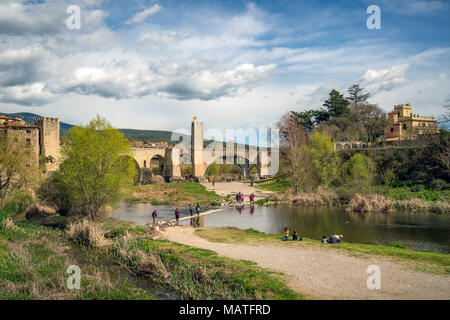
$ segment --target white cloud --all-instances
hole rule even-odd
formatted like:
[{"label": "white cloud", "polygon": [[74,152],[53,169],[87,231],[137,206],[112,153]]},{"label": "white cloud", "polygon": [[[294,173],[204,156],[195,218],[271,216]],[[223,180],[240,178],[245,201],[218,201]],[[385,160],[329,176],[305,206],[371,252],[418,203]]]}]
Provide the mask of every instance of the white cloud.
[{"label": "white cloud", "polygon": [[28,106],[41,106],[49,103],[57,98],[52,93],[47,90],[44,83],[34,83],[30,85],[16,86],[12,86],[0,88],[0,101],[8,103],[12,103],[17,104]]},{"label": "white cloud", "polygon": [[406,70],[409,68],[409,64],[402,64],[400,65],[395,65],[388,69],[368,69],[365,73],[360,80],[363,86],[367,88],[370,93],[375,94],[381,91],[389,91],[406,83],[405,74]]},{"label": "white cloud", "polygon": [[130,19],[125,22],[127,24],[134,24],[143,22],[148,17],[153,15],[162,9],[162,7],[158,4],[153,5],[153,6],[142,11],[137,13]]}]

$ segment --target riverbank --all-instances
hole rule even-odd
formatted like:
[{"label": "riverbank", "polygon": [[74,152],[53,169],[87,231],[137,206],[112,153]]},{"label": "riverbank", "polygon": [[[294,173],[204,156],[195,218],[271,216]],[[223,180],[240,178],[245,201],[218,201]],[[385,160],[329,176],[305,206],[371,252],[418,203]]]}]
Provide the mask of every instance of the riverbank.
[{"label": "riverbank", "polygon": [[424,189],[412,190],[406,187],[393,188],[387,187],[374,187],[372,191],[362,193],[361,190],[356,191],[348,188],[318,188],[313,192],[301,192],[294,194],[285,180],[273,180],[257,184],[257,187],[272,192],[272,195],[258,201],[256,204],[263,205],[269,205],[277,203],[291,204],[308,207],[311,206],[336,206],[345,207],[347,210],[357,212],[388,212],[392,211],[413,212],[423,212],[443,214],[450,214],[450,190],[430,190]]},{"label": "riverbank", "polygon": [[[23,214],[9,208],[0,210],[0,299],[180,299],[301,299],[302,295],[287,287],[287,279],[283,274],[261,268],[250,262],[220,257],[213,252],[158,239],[155,229],[141,227],[131,223],[109,218],[94,222],[87,222],[59,217],[46,217],[45,221],[60,221],[52,226],[43,226],[40,219],[26,220]],[[66,283],[68,277],[67,268],[72,265],[78,266],[81,271],[81,279],[80,290],[69,290]]]},{"label": "riverbank", "polygon": [[[289,286],[296,291],[305,293],[309,298],[352,299],[449,299],[450,277],[450,265],[449,256],[444,254],[409,251],[401,248],[343,243],[338,245],[323,245],[318,241],[307,239],[301,242],[297,241],[282,242],[279,235],[270,235],[251,230],[240,230],[232,228],[209,228],[195,229],[187,227],[168,228],[162,235],[168,240],[204,249],[213,250],[221,256],[237,259],[245,259],[256,263],[261,267],[283,272],[290,277]],[[369,265],[376,265],[380,267],[381,273],[381,290],[368,290],[366,283],[369,276],[366,272]]]},{"label": "riverbank", "polygon": [[198,203],[202,206],[217,206],[223,204],[224,198],[212,191],[208,191],[203,184],[191,182],[174,182],[172,183],[159,183],[143,185],[137,185],[132,187],[128,195],[124,200],[129,203],[149,203],[153,205],[166,205],[187,206],[190,204],[194,205]]}]

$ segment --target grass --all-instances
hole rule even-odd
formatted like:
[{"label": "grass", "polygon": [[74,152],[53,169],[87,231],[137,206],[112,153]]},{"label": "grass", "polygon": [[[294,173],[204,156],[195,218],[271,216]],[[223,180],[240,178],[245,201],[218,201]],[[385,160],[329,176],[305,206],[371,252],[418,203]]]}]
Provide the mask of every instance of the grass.
[{"label": "grass", "polygon": [[374,186],[374,191],[378,192],[384,195],[388,198],[394,200],[406,200],[419,199],[432,202],[445,201],[450,202],[450,190],[438,190],[426,189],[422,187],[418,186],[412,187],[391,187],[387,188],[383,186]]},{"label": "grass", "polygon": [[218,205],[222,202],[223,198],[212,191],[207,191],[205,187],[200,183],[186,182],[181,182],[179,183],[163,183],[143,185],[133,186],[132,191],[133,195],[124,200],[128,202],[133,203],[150,203],[153,205],[174,205],[185,206],[189,204],[194,204],[198,203],[201,205]]},{"label": "grass", "polygon": [[[441,253],[409,250],[404,248],[401,244],[393,243],[388,246],[367,244],[349,243],[342,243],[330,245],[323,245],[320,241],[306,238],[303,238],[302,244],[305,244],[325,248],[343,250],[353,255],[366,256],[379,256],[388,258],[405,263],[409,266],[423,271],[440,274],[450,274],[450,255]],[[218,228],[196,229],[196,234],[212,242],[231,243],[254,243],[260,245],[262,241],[268,242],[279,245],[299,245],[300,243],[296,241],[281,242],[281,234],[268,234],[252,229],[243,230],[232,227],[226,227],[222,228]]]},{"label": "grass", "polygon": [[220,257],[213,251],[190,247],[162,240],[145,242],[149,250],[157,250],[165,266],[172,276],[172,285],[181,295],[183,299],[299,299],[305,298],[287,287],[287,279],[283,274],[267,270],[259,267],[253,262]]},{"label": "grass", "polygon": [[277,178],[277,179],[266,181],[261,182],[256,184],[256,186],[260,187],[262,189],[272,191],[272,192],[283,193],[290,189],[291,187],[288,180],[281,178]]},{"label": "grass", "polygon": [[[219,257],[214,252],[181,245],[167,241],[152,240],[144,227],[110,218],[95,223],[89,222],[74,223],[65,230],[42,226],[37,221],[31,222],[18,217],[13,221],[10,217],[7,224],[0,224],[0,299],[103,299],[156,299],[161,292],[173,298],[186,299],[299,299],[304,297],[287,287],[287,278],[282,274],[261,268],[252,262]],[[78,265],[82,273],[81,290],[69,290],[65,282],[68,276],[66,270],[69,265]],[[0,215],[11,217],[18,215],[9,209],[2,209]],[[91,245],[102,242],[101,246]]]}]

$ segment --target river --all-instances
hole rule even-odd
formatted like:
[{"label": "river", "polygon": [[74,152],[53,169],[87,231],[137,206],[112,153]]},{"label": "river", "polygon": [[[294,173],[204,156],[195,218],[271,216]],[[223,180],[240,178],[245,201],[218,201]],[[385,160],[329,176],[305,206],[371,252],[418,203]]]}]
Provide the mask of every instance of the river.
[{"label": "river", "polygon": [[[251,228],[268,233],[280,233],[286,225],[291,232],[295,230],[304,237],[320,240],[323,234],[328,236],[332,233],[344,235],[344,241],[350,242],[387,245],[394,241],[403,244],[406,248],[414,250],[427,250],[436,252],[449,253],[450,235],[450,216],[418,213],[374,213],[364,214],[350,213],[341,208],[329,208],[325,207],[313,208],[307,208],[295,206],[283,206],[256,207],[252,213],[248,207],[241,210],[225,207],[223,212],[200,217],[198,222],[200,227],[210,227],[233,226],[243,229]],[[143,225],[152,220],[151,214],[156,208],[158,215],[158,219],[166,220],[173,219],[175,207],[167,206],[153,206],[149,204],[121,204],[121,206],[112,213],[114,217]],[[179,208],[182,216],[190,215],[187,208]],[[181,225],[189,225],[191,221],[182,221]]]}]

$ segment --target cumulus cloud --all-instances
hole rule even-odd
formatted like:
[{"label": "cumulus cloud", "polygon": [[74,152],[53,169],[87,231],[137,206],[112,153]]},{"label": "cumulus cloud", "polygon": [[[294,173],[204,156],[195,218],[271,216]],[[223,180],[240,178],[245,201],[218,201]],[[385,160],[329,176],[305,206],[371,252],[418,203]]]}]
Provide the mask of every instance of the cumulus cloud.
[{"label": "cumulus cloud", "polygon": [[402,64],[393,66],[387,69],[368,69],[359,81],[364,86],[373,94],[375,94],[381,91],[389,91],[406,83],[405,74],[406,70],[409,68],[409,64]]},{"label": "cumulus cloud", "polygon": [[5,87],[0,89],[0,101],[8,103],[13,103],[28,106],[39,106],[47,104],[52,101],[54,101],[56,97],[50,92],[49,92],[44,83],[34,83],[30,85],[15,86]]},{"label": "cumulus cloud", "polygon": [[130,19],[125,22],[127,24],[134,24],[143,22],[144,20],[153,15],[162,9],[162,7],[158,4],[153,5],[153,6],[142,11],[137,13]]},{"label": "cumulus cloud", "polygon": [[34,34],[39,35],[51,33],[55,33],[65,27],[64,22],[67,17],[65,10],[65,6],[54,2],[34,3],[29,3],[17,1],[9,1],[7,0],[0,3],[0,34],[5,34],[15,36],[27,34]]}]

